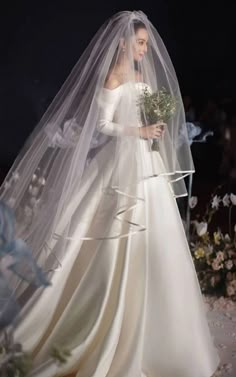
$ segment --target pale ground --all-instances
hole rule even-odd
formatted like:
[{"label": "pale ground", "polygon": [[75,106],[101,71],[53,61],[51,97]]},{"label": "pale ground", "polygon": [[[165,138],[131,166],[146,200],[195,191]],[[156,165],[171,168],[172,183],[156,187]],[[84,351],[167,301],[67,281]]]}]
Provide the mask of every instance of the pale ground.
[{"label": "pale ground", "polygon": [[[213,335],[214,342],[219,352],[221,360],[220,366],[216,372],[212,377],[236,377],[236,302],[232,302],[229,298],[217,298],[209,296],[204,296],[203,295],[206,307],[206,312],[212,335]],[[75,377],[75,374],[70,374],[65,377]]]},{"label": "pale ground", "polygon": [[204,296],[204,300],[206,304],[207,317],[210,325],[211,332],[214,338],[214,342],[218,350],[221,359],[221,363],[217,371],[213,377],[236,377],[236,303],[222,297],[217,299],[213,297]]}]

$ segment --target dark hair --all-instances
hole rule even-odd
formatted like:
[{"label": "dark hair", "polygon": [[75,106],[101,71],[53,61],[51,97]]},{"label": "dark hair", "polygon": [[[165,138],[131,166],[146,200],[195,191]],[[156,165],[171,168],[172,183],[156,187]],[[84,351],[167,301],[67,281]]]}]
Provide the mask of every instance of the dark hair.
[{"label": "dark hair", "polygon": [[133,20],[131,24],[133,25],[135,33],[140,29],[146,29],[146,27],[144,23],[143,22],[136,19],[137,20]]},{"label": "dark hair", "polygon": [[[133,20],[131,24],[132,24],[134,29],[135,35],[139,29],[145,29],[146,31],[146,27],[145,24],[141,21],[138,20],[138,19],[134,19],[136,20]],[[134,67],[137,72],[140,72],[140,68],[137,62],[135,60],[134,63]]]}]

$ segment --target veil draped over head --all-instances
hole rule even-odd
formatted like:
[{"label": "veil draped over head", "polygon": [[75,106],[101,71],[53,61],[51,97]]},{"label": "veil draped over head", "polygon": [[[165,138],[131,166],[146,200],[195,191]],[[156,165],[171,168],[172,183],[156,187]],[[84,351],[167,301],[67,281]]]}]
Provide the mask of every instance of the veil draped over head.
[{"label": "veil draped over head", "polygon": [[[138,205],[145,206],[145,182],[162,176],[166,178],[175,197],[183,196],[187,194],[183,178],[194,172],[185,121],[185,116],[178,83],[174,69],[163,42],[155,28],[142,11],[124,11],[116,14],[104,23],[93,38],[42,118],[26,141],[1,187],[0,197],[13,208],[16,218],[15,228],[17,236],[25,240],[30,247],[37,262],[49,275],[58,270],[67,252],[69,244],[73,242],[97,240],[98,244],[105,239],[111,240],[128,236],[137,232],[149,230],[144,217],[142,225],[133,221],[132,210]],[[152,139],[141,140],[137,134],[128,132],[132,127],[141,127],[140,112],[137,103],[137,95],[145,86],[153,93],[164,87],[171,95],[179,98],[177,107],[173,117],[169,120],[163,137],[159,144],[159,152],[152,151]],[[146,29],[148,36],[148,45],[146,53],[142,58],[137,58],[136,44],[136,33],[139,27]],[[106,83],[115,68],[122,63],[124,58],[127,69],[120,70],[119,85],[113,89],[106,87]],[[157,171],[153,161],[156,153],[160,154],[164,165],[163,169]],[[15,281],[16,287],[21,291],[20,286],[25,284],[20,277],[24,275],[24,266],[19,266],[19,277]]]}]

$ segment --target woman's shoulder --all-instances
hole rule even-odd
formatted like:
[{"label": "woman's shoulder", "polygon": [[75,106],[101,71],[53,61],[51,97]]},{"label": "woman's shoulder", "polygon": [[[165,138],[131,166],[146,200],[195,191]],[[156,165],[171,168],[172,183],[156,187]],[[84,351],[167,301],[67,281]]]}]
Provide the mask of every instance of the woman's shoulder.
[{"label": "woman's shoulder", "polygon": [[109,105],[107,104],[115,105],[117,104],[121,96],[123,87],[122,83],[114,76],[115,77],[109,77],[104,84],[104,85],[101,89],[98,94],[98,98],[97,98],[99,105],[104,106]]},{"label": "woman's shoulder", "polygon": [[111,76],[110,74],[105,82],[104,87],[104,88],[112,90],[118,88],[121,84],[122,86],[122,83],[117,75],[113,74],[111,74]]},{"label": "woman's shoulder", "polygon": [[[117,88],[121,86],[126,82],[124,81],[122,81],[119,75],[115,73],[110,73],[112,74],[109,74],[105,82],[104,87],[104,88],[112,90]],[[134,76],[135,74],[135,81],[138,82],[143,81],[143,77],[141,73],[139,71],[135,71]]]}]

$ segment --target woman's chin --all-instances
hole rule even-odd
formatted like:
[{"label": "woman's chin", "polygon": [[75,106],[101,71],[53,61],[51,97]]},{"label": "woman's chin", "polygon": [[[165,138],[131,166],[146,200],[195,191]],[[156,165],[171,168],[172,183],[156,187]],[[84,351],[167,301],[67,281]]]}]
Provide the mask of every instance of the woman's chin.
[{"label": "woman's chin", "polygon": [[135,59],[136,62],[138,63],[142,61],[143,60],[143,56],[137,56]]}]

